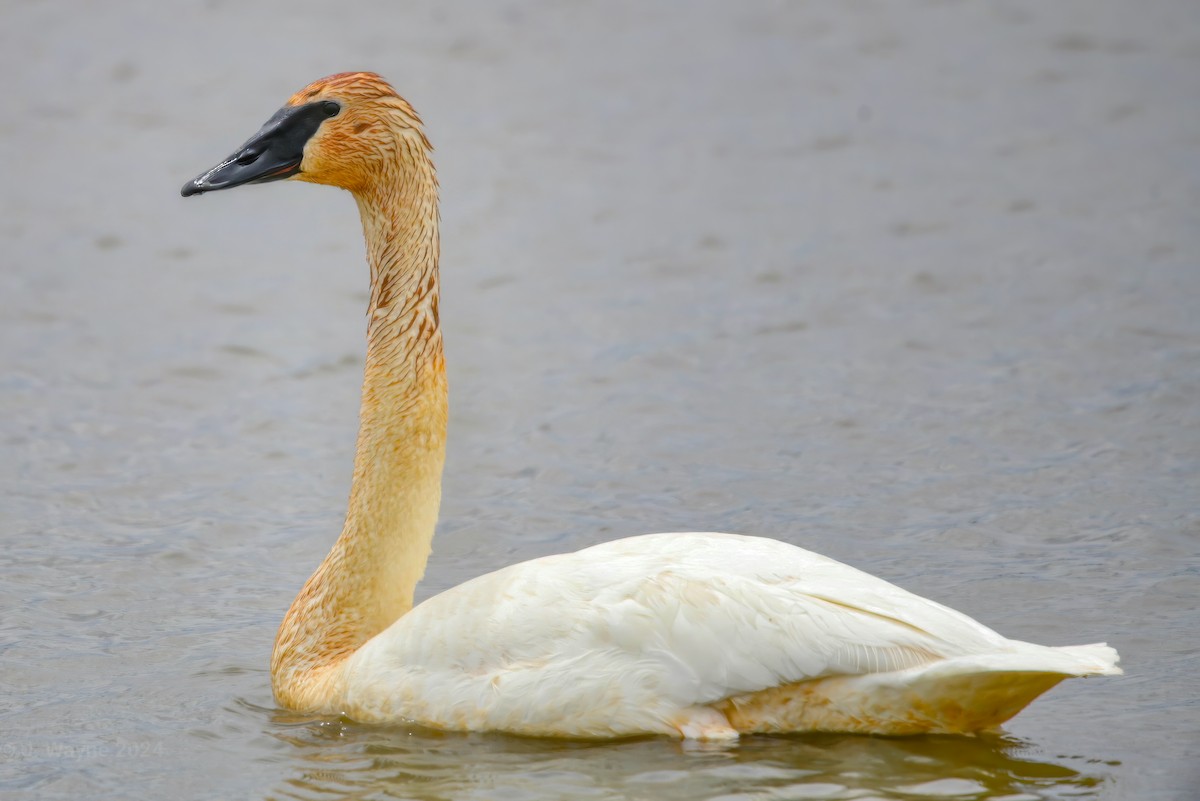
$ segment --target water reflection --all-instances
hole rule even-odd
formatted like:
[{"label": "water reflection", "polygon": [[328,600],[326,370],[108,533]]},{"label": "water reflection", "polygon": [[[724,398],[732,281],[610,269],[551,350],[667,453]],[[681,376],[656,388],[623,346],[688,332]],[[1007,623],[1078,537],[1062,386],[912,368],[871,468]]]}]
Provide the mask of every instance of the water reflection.
[{"label": "water reflection", "polygon": [[886,738],[835,735],[746,738],[736,746],[696,746],[658,738],[605,742],[560,742],[502,736],[440,733],[416,727],[367,727],[340,720],[275,715],[270,723],[274,736],[291,747],[280,756],[299,771],[267,797],[283,799],[381,798],[442,799],[500,798],[511,799],[610,798],[615,799],[865,799],[961,798],[1017,801],[1050,797],[1095,798],[1110,776],[1109,763],[1072,757],[1047,758],[1028,743],[1010,736]]}]

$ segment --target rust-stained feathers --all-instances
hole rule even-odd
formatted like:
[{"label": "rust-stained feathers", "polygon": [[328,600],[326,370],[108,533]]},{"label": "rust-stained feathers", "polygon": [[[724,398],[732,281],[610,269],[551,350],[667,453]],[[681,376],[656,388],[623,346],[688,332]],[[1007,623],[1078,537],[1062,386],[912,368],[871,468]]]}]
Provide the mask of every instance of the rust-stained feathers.
[{"label": "rust-stained feathers", "polygon": [[495,730],[540,736],[599,737],[657,734],[700,739],[731,739],[748,732],[847,731],[866,733],[970,732],[997,726],[1064,677],[1119,674],[1116,651],[1103,644],[1053,648],[1008,639],[968,617],[860,571],[778,540],[713,533],[659,534],[633,537],[501,568],[413,606],[414,590],[425,568],[437,519],[446,440],[447,392],[440,321],[438,184],[420,118],[382,77],[356,71],[326,77],[297,92],[239,151],[184,186],[184,196],[288,178],[350,190],[360,210],[370,269],[366,359],[352,487],[341,537],[295,598],[280,627],[270,665],[277,702],[288,708],[382,722],[408,720],[446,729]]}]

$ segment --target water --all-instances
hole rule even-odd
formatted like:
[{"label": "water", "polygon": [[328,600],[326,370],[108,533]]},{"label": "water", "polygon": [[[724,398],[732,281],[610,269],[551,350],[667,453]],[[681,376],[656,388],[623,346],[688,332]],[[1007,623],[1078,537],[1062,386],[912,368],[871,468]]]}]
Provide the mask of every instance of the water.
[{"label": "water", "polygon": [[[0,62],[8,79],[0,132],[4,170],[0,201],[0,532],[0,793],[9,798],[752,798],[1187,799],[1200,797],[1200,683],[1196,678],[1200,553],[1200,268],[1200,8],[1189,2],[616,4],[8,3],[0,11]],[[418,107],[436,145],[444,198],[443,308],[453,404],[443,515],[424,594],[516,560],[652,530],[723,529],[773,535],[850,562],[976,616],[1010,636],[1058,644],[1107,639],[1122,651],[1125,678],[1063,684],[1013,721],[1004,737],[886,739],[854,737],[749,738],[734,748],[693,748],[665,740],[570,744],[364,726],[284,714],[272,705],[266,668],[275,625],[339,529],[352,458],[366,290],[358,221],[349,197],[320,187],[276,185],[181,201],[178,186],[241,143],[294,90],[322,74],[365,67],[384,73]]]}]

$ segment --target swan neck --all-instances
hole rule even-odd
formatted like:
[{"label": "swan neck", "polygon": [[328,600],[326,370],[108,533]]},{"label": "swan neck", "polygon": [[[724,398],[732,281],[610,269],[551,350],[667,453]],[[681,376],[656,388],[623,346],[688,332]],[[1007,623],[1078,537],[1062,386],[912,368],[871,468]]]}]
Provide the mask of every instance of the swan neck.
[{"label": "swan neck", "polygon": [[342,535],[293,603],[281,627],[273,658],[272,679],[278,701],[291,708],[319,710],[336,703],[335,668],[360,646],[411,609],[415,588],[425,569],[437,519],[446,434],[447,390],[438,308],[438,225],[436,181],[432,170],[419,168],[355,194],[362,219],[371,277],[366,356],[356,455],[348,508]]}]

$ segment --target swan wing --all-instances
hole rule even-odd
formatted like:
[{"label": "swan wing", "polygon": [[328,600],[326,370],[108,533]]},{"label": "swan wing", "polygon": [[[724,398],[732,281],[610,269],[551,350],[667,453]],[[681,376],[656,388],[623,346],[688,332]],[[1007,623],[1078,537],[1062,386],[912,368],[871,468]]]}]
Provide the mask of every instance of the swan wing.
[{"label": "swan wing", "polygon": [[[958,656],[999,651],[1018,645],[965,616],[843,564],[775,540],[724,534],[659,534],[618,540],[576,552],[532,560],[482,576],[424,602],[357,651],[347,664],[345,701],[355,718],[405,718],[446,727],[590,735],[621,731],[669,731],[679,710],[798,681],[836,675],[859,675],[900,670]],[[561,728],[546,730],[548,717]]]}]

